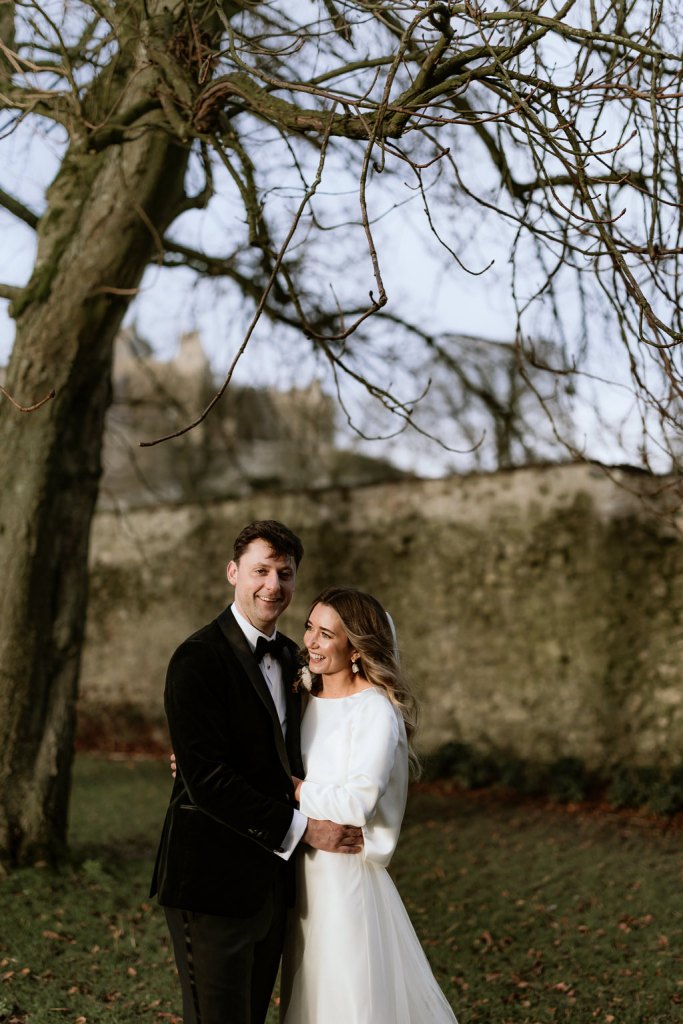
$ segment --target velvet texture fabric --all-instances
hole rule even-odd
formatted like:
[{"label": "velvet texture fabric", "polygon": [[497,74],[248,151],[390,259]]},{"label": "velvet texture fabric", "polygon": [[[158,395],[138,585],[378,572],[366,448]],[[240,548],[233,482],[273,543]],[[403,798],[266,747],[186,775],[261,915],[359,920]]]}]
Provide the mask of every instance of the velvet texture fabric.
[{"label": "velvet texture fabric", "polygon": [[172,657],[167,674],[165,704],[178,769],[162,833],[151,889],[163,906],[235,918],[255,915],[274,886],[293,898],[293,866],[276,855],[293,819],[294,796],[290,775],[303,775],[299,748],[300,704],[292,686],[297,670],[297,645],[286,639],[281,658],[283,683],[287,702],[287,738],[285,742],[274,705],[260,668],[229,607],[216,619],[183,642]]}]

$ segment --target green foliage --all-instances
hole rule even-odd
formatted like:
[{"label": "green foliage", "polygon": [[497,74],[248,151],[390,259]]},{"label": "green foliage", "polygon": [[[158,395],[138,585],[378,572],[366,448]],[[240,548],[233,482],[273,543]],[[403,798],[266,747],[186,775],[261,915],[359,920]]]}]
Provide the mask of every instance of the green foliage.
[{"label": "green foliage", "polygon": [[648,798],[648,805],[656,814],[671,815],[683,810],[683,765],[679,765],[663,777]]},{"label": "green foliage", "polygon": [[483,754],[467,744],[450,742],[425,759],[425,776],[428,780],[451,779],[466,789],[475,790],[484,787],[498,785],[528,796],[547,796],[562,803],[577,803],[598,795],[603,796],[614,809],[633,809],[646,808],[658,815],[671,816],[683,810],[683,764],[667,770],[651,767],[617,766],[610,771],[607,778],[600,777],[588,770],[579,758],[564,757],[547,764],[527,762],[501,752]]},{"label": "green foliage", "polygon": [[616,769],[613,773],[607,791],[607,799],[615,807],[624,808],[647,807],[656,814],[669,816],[683,810],[683,764],[669,770],[642,767],[625,767]]},{"label": "green foliage", "polygon": [[658,773],[650,769],[618,766],[613,772],[606,794],[608,802],[617,809],[644,806],[658,781]]},{"label": "green foliage", "polygon": [[[462,1024],[549,1024],[554,1021],[606,1024],[672,1024],[679,1019],[683,996],[683,895],[680,884],[680,834],[670,826],[658,828],[651,817],[572,810],[490,789],[467,792],[448,782],[415,785],[392,873],[439,980]],[[170,785],[167,763],[112,761],[82,755],[77,759],[73,803],[71,861],[57,872],[40,866],[15,872],[0,882],[0,1023],[49,1024],[51,1020],[92,1024],[180,1024],[180,994],[162,914],[146,896],[153,852]],[[554,771],[558,791],[572,790],[578,765],[558,762]],[[274,1004],[267,1024],[275,1024],[278,1012]]]},{"label": "green foliage", "polygon": [[588,793],[590,785],[590,779],[581,759],[570,757],[563,757],[551,763],[547,768],[547,791],[550,796],[563,803],[579,802],[585,799]]},{"label": "green foliage", "polygon": [[548,795],[563,803],[576,802],[585,799],[596,783],[578,758],[564,757],[546,765],[525,761],[502,752],[482,753],[467,744],[450,742],[425,759],[425,774],[428,779],[453,779],[467,789],[476,789],[497,784],[508,787],[528,796]]},{"label": "green foliage", "polygon": [[450,741],[436,752],[425,759],[425,774],[428,779],[447,778],[455,779],[466,788],[475,789],[490,785],[500,779],[500,765],[494,757],[479,752],[466,744]]}]

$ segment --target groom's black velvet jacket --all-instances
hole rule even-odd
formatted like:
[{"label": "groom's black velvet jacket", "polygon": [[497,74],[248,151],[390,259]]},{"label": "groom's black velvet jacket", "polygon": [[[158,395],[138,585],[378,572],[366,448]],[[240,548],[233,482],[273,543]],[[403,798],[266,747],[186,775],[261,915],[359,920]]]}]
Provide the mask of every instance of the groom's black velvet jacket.
[{"label": "groom's black velvet jacket", "polygon": [[166,679],[165,706],[178,769],[162,833],[151,890],[165,906],[232,917],[248,916],[260,909],[277,872],[285,872],[291,889],[292,866],[274,853],[280,846],[292,822],[294,801],[291,775],[303,776],[299,746],[300,724],[299,696],[291,690],[297,667],[295,643],[288,640],[281,660],[284,689],[287,697],[287,739],[285,745],[274,705],[262,672],[229,607],[219,617],[183,642],[171,658]]}]

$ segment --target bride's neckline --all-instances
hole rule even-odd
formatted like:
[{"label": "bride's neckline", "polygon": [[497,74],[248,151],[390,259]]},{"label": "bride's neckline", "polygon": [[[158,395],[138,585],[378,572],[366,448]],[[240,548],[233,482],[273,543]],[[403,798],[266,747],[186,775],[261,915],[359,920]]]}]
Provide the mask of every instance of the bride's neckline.
[{"label": "bride's neckline", "polygon": [[371,686],[362,689],[349,694],[337,697],[327,697],[316,694],[311,694],[316,700],[324,702],[334,702],[356,698],[364,694],[374,691],[377,687]]}]

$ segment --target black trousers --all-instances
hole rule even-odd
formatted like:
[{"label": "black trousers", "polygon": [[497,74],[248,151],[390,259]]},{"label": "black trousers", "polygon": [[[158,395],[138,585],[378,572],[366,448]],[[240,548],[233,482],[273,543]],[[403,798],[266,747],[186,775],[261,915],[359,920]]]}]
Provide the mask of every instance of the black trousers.
[{"label": "black trousers", "polygon": [[184,1024],[263,1024],[266,1017],[282,951],[286,916],[284,890],[279,879],[276,887],[268,893],[265,902],[255,915],[245,918],[232,918],[165,907],[165,913],[172,940],[182,991]]}]

